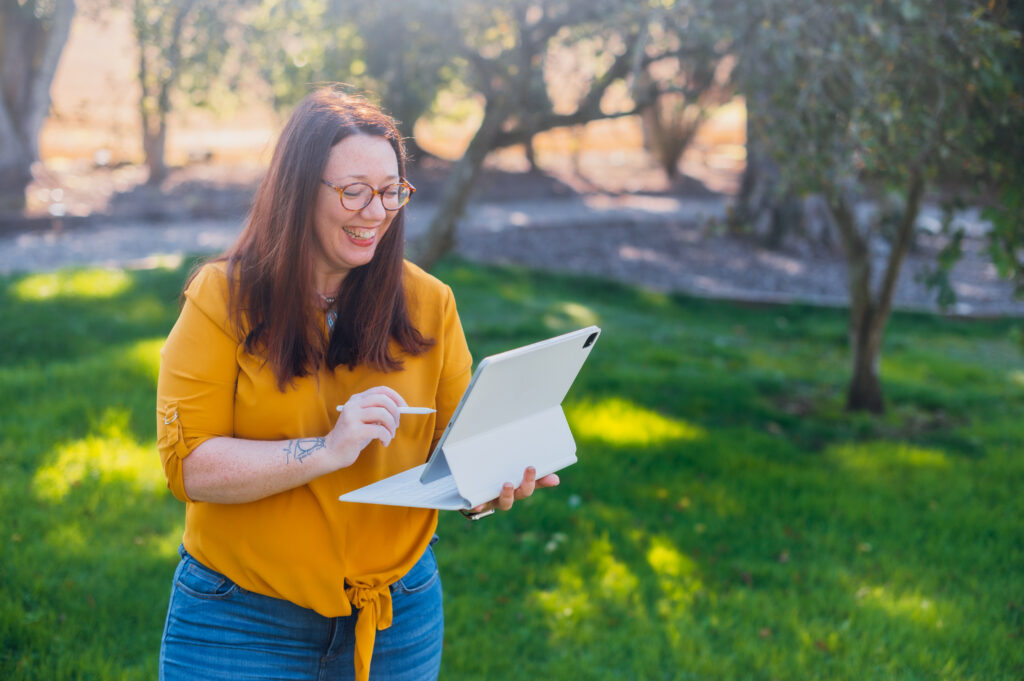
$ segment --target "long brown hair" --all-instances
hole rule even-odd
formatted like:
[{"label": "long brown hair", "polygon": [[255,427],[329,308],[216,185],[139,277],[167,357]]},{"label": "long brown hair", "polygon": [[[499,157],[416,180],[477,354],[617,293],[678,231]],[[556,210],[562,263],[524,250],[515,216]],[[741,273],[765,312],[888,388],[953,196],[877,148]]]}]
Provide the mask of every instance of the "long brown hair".
[{"label": "long brown hair", "polygon": [[419,333],[409,318],[402,281],[404,240],[404,207],[397,212],[370,262],[347,272],[334,305],[337,318],[329,339],[325,339],[321,326],[322,314],[309,302],[317,298],[313,281],[314,206],[321,186],[320,182],[331,148],[348,136],[362,134],[386,138],[396,153],[400,176],[405,177],[405,152],[402,138],[392,119],[362,98],[347,93],[334,86],[312,92],[298,105],[280,136],[269,168],[256,193],[246,226],[235,245],[224,254],[231,284],[230,310],[239,333],[244,333],[247,352],[263,352],[282,389],[293,379],[315,373],[326,362],[328,367],[365,365],[382,372],[401,369],[402,361],[392,354],[389,344],[392,338],[403,352],[414,355],[426,351],[435,342]]}]

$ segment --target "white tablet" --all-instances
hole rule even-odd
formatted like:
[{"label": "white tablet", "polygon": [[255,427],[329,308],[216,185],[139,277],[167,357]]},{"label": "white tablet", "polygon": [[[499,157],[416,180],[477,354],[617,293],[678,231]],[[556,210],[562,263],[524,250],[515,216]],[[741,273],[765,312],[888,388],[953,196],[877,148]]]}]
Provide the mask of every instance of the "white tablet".
[{"label": "white tablet", "polygon": [[485,358],[479,364],[468,387],[427,463],[343,495],[340,501],[455,510],[471,508],[498,497],[504,482],[518,483],[527,467],[534,466],[538,478],[576,463],[576,447],[561,405],[601,332],[595,325],[579,330]]}]

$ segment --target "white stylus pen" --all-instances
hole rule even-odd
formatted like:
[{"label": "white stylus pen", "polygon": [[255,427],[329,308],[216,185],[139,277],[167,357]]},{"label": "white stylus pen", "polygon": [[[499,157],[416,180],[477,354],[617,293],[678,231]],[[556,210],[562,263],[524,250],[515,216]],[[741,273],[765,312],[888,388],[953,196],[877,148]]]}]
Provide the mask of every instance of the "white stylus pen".
[{"label": "white stylus pen", "polygon": [[[421,407],[399,407],[399,414],[427,414],[434,413],[437,411],[433,408]],[[345,405],[338,405],[336,408],[338,412],[342,411]]]}]

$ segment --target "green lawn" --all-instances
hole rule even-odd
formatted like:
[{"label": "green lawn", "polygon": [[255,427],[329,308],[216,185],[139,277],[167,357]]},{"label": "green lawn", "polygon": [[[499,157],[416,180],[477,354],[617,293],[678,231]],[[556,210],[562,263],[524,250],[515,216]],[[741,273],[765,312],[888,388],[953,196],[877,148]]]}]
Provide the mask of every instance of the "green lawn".
[{"label": "green lawn", "polygon": [[[601,281],[445,262],[437,273],[454,287],[475,358],[594,322],[605,330],[566,405],[579,446],[579,464],[563,472],[563,485],[525,501],[513,512],[471,525],[453,513],[442,517],[438,550],[446,590],[444,679],[847,679],[1021,680],[1024,676],[1024,372],[1020,320],[971,322],[898,314],[890,326],[882,367],[890,410],[885,417],[850,416],[841,409],[847,362],[844,312],[806,307],[747,307],[653,294]],[[185,267],[132,272],[88,270],[0,279],[0,680],[153,679],[168,590],[184,512],[165,488],[155,449],[153,405],[159,346],[175,318]]]}]

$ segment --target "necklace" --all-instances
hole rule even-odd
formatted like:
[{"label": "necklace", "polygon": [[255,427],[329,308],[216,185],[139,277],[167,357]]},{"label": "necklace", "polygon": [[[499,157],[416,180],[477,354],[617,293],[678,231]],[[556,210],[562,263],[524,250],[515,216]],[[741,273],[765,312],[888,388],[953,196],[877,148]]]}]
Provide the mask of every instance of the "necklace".
[{"label": "necklace", "polygon": [[329,329],[333,330],[337,317],[337,313],[333,306],[337,298],[336,296],[328,297],[318,291],[316,292],[328,307],[325,311],[326,315],[326,321]]}]

